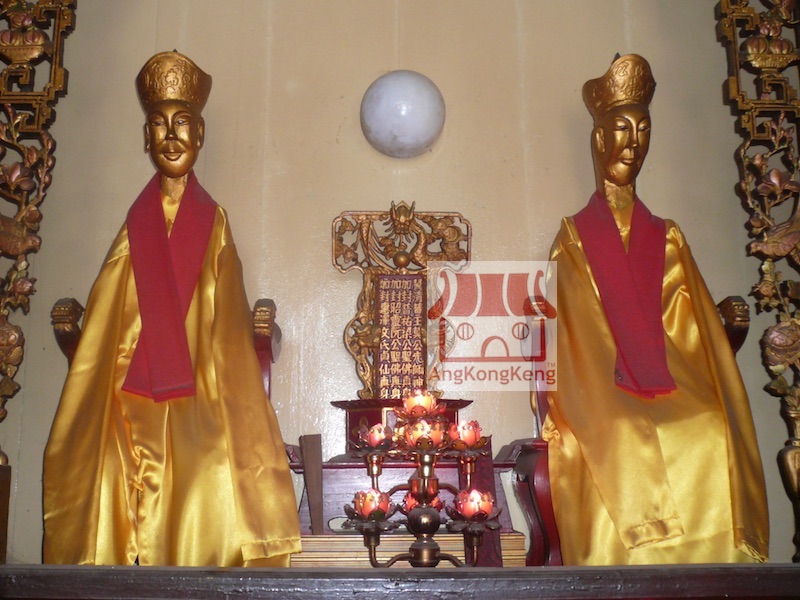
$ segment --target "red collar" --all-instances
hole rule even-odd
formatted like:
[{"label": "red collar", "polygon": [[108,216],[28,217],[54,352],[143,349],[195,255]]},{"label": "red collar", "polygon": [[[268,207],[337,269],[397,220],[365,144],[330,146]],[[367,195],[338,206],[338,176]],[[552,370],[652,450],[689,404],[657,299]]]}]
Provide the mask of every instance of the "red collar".
[{"label": "red collar", "polygon": [[639,199],[635,197],[628,251],[627,254],[609,206],[601,193],[597,190],[585,208],[573,217],[587,259],[599,291],[602,304],[617,350],[614,378],[617,386],[641,397],[650,398],[677,389],[668,368],[663,330],[661,300],[665,257],[666,227],[664,220],[652,215]]},{"label": "red collar", "polygon": [[127,224],[131,258],[142,324],[142,330],[123,387],[126,391],[161,401],[195,395],[195,378],[185,330],[185,320],[202,267],[216,212],[216,203],[200,185],[191,172],[170,235],[168,235],[161,201],[160,175],[156,173],[129,210]]}]

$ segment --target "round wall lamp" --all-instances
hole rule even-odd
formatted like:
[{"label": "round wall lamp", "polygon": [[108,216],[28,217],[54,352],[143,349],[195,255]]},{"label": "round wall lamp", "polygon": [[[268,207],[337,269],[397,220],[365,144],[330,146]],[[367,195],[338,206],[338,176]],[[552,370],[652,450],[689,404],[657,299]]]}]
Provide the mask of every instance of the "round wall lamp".
[{"label": "round wall lamp", "polygon": [[393,158],[409,158],[417,156],[430,149],[441,133],[445,119],[445,104],[441,93],[436,85],[427,77],[417,72],[408,70],[396,70],[385,74],[374,81],[365,92],[361,105],[360,116],[362,130],[369,143],[380,152]]}]

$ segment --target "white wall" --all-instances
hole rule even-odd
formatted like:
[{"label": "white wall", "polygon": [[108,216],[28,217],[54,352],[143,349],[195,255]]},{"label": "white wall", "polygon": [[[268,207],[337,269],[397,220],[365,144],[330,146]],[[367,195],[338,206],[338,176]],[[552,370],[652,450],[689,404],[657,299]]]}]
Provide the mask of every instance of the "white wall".
[{"label": "white wall", "polygon": [[[344,451],[344,419],[329,401],[354,398],[359,385],[353,362],[342,343],[342,331],[355,312],[359,274],[342,275],[330,265],[330,223],[343,210],[385,210],[392,201],[415,201],[419,210],[461,211],[474,225],[473,256],[477,259],[545,259],[560,218],[583,207],[594,187],[589,145],[590,118],[579,96],[583,82],[604,73],[615,53],[637,52],[650,60],[658,85],[652,108],[653,132],[650,153],[637,188],[653,212],[680,222],[715,298],[746,294],[757,278],[757,261],[746,258],[745,215],[733,190],[739,176],[732,155],[740,142],[720,90],[727,73],[725,51],[715,38],[714,0],[290,0],[79,0],[76,30],[66,40],[69,94],[60,100],[52,133],[58,144],[54,181],[43,207],[43,248],[31,261],[37,289],[29,317],[13,317],[25,330],[27,355],[18,379],[24,389],[8,403],[9,416],[0,426],[0,442],[14,468],[9,558],[13,562],[40,563],[42,455],[67,369],[49,327],[49,309],[58,297],[73,296],[83,302],[128,208],[153,171],[141,142],[143,120],[133,81],[144,61],[155,52],[178,48],[215,78],[205,114],[208,138],[196,171],[201,182],[228,211],[243,262],[249,298],[272,297],[285,338],[272,396],[287,442],[305,433],[322,432],[326,457]],[[362,94],[376,77],[395,68],[419,70],[438,84],[448,105],[445,132],[431,153],[403,162],[374,152],[360,132],[358,112]],[[753,408],[768,484],[775,562],[791,560],[792,509],[780,483],[775,457],[787,436],[778,412],[779,403],[761,390],[768,378],[760,364],[758,339],[772,318],[758,317],[739,359]],[[531,415],[526,394],[475,395],[469,414],[494,436],[494,447],[531,434]]]}]

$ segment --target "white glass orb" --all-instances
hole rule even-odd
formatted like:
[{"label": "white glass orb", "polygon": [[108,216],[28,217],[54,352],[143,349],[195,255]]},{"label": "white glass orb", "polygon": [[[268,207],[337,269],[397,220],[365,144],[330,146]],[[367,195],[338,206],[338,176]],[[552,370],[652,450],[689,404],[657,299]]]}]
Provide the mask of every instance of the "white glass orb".
[{"label": "white glass orb", "polygon": [[415,71],[396,70],[379,77],[369,86],[362,100],[360,114],[362,131],[371,145],[380,152],[393,158],[411,158],[424,153],[436,142],[443,128],[445,119],[445,104],[439,89],[429,78]]}]

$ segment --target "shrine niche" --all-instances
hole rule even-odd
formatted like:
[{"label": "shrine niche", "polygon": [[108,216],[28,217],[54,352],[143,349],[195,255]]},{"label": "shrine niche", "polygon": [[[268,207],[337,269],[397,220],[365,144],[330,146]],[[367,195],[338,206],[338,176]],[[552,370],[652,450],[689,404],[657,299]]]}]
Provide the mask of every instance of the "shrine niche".
[{"label": "shrine niche", "polygon": [[458,421],[458,411],[472,403],[467,400],[441,400],[442,391],[429,389],[429,368],[438,352],[428,350],[428,335],[437,335],[437,325],[429,329],[426,292],[428,272],[435,262],[465,263],[470,260],[471,224],[456,212],[422,212],[402,201],[383,211],[347,211],[334,218],[332,229],[332,264],[341,272],[360,271],[364,277],[355,315],[345,326],[344,345],[353,357],[362,388],[356,392],[358,399],[331,402],[346,412],[345,453],[321,462],[321,436],[302,436],[291,466],[303,475],[307,486],[300,507],[303,553],[293,558],[293,566],[324,567],[336,566],[389,567],[402,560],[416,567],[454,566],[524,566],[525,560],[524,535],[513,529],[499,471],[513,469],[513,464],[496,465],[492,462],[490,436],[482,436],[478,422]]},{"label": "shrine niche", "polygon": [[[0,423],[7,417],[6,402],[21,389],[15,378],[24,356],[24,332],[8,318],[16,310],[28,313],[36,279],[30,275],[27,256],[41,247],[40,224],[42,217],[40,207],[52,182],[52,171],[55,165],[55,142],[47,130],[55,118],[53,106],[66,91],[67,72],[63,65],[64,39],[74,27],[75,0],[41,0],[34,2],[19,0],[0,0],[0,24],[6,28],[0,30],[0,60],[4,64],[0,77],[0,196],[11,204],[0,210],[0,255],[11,263],[0,283]],[[7,528],[11,475],[7,457],[0,448],[0,565],[6,561]]]}]

